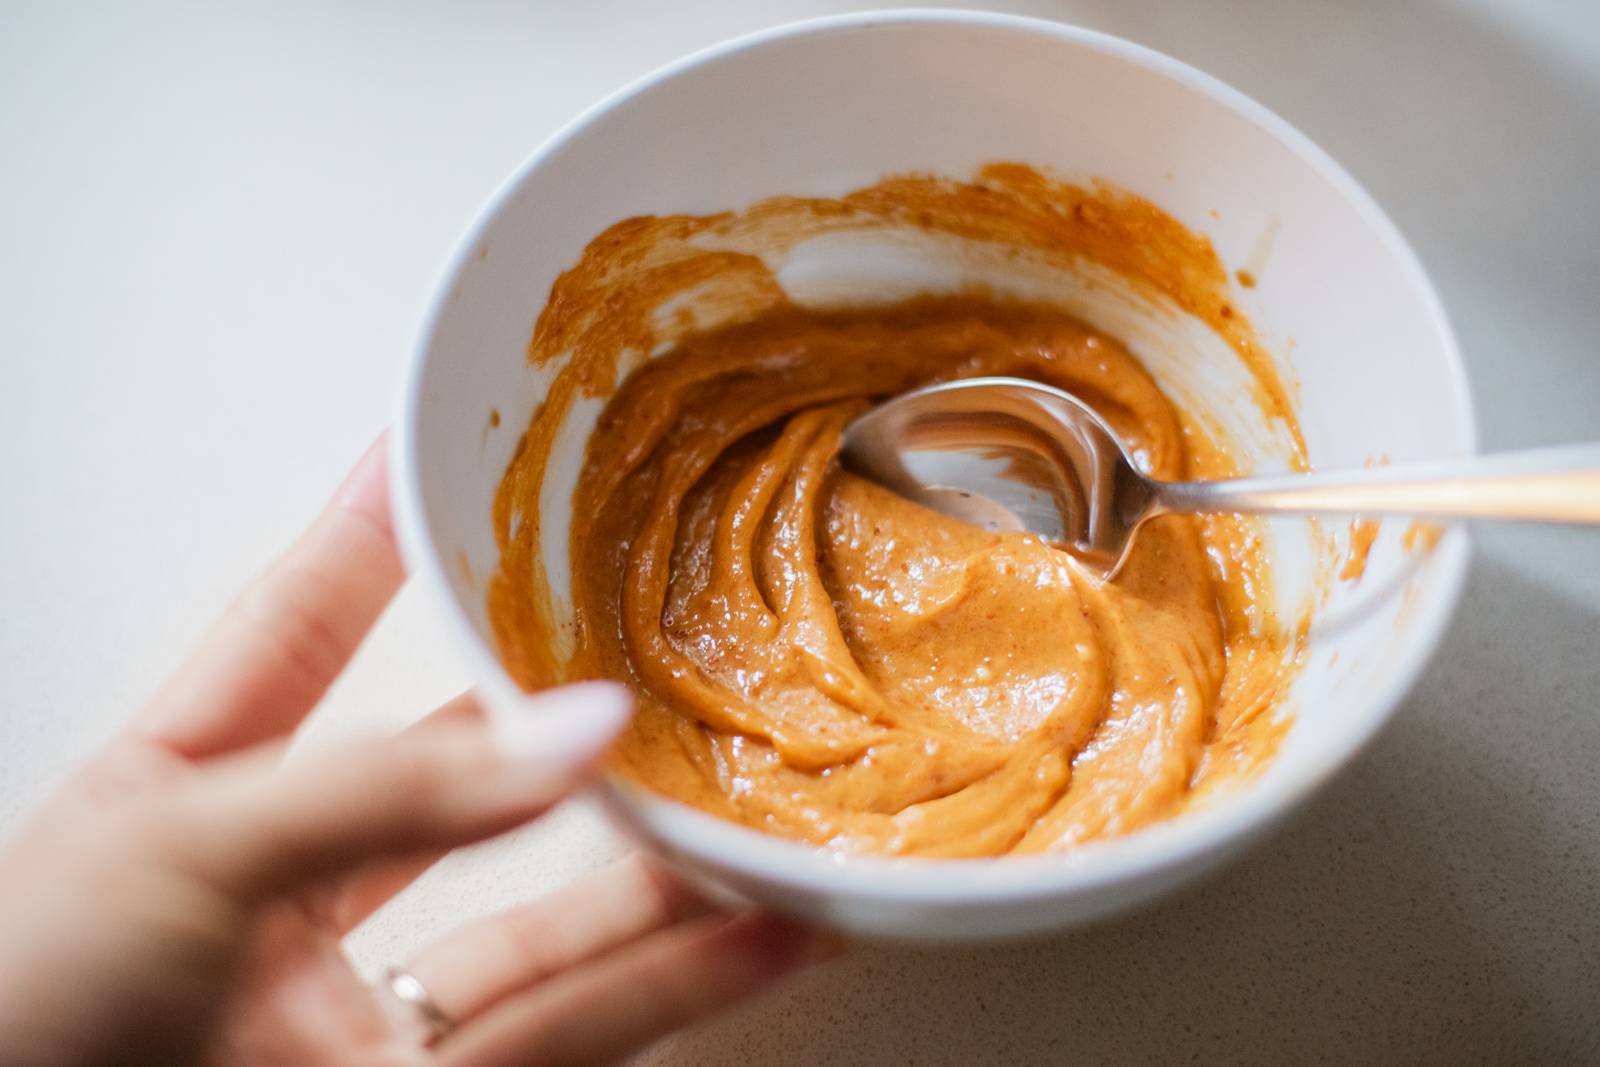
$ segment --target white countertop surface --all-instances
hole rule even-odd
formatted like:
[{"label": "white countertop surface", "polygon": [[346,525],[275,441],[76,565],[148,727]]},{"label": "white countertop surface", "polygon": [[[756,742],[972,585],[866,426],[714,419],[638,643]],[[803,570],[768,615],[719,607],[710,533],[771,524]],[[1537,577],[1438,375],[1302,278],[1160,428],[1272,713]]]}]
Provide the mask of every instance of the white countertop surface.
[{"label": "white countertop surface", "polygon": [[[687,51],[767,24],[870,5],[770,0],[70,4],[0,0],[0,512],[1,832],[135,707],[239,585],[293,535],[389,416],[422,301],[454,240],[491,189],[557,125],[611,89]],[[651,1049],[639,1062],[672,1065],[1139,1062],[1600,1062],[1600,533],[1484,528],[1459,616],[1431,670],[1374,748],[1277,837],[1204,887],[1132,917],[1040,944],[954,951],[864,949],[742,1011]],[[1593,0],[1043,1],[996,6],[1085,24],[1152,45],[1219,75],[1284,115],[1338,157],[1393,215],[1434,276],[1464,344],[1486,449],[1600,438],[1600,12]],[[355,937],[362,966],[377,967],[464,918],[506,905],[598,865],[622,847],[589,811],[567,809],[547,825],[447,861]],[[424,601],[408,590],[307,729],[306,745],[402,724],[465,684]]]}]

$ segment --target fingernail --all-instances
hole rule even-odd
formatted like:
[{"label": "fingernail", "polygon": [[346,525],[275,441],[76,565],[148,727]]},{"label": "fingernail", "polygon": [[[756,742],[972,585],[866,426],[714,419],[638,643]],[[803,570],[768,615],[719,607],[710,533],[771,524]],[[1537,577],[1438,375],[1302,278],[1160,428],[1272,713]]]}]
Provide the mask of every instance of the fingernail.
[{"label": "fingernail", "polygon": [[633,701],[627,688],[614,682],[589,681],[552,689],[523,698],[511,713],[494,717],[491,735],[506,762],[554,770],[584,765],[605,751],[631,718]]}]

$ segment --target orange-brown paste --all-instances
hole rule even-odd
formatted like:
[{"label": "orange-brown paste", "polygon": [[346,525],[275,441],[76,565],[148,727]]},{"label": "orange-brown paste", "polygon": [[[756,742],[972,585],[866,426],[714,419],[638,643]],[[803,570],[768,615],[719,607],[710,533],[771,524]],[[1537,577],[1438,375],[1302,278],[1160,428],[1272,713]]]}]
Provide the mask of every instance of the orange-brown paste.
[{"label": "orange-brown paste", "polygon": [[1351,522],[1349,537],[1349,549],[1346,561],[1339,573],[1339,579],[1346,581],[1359,580],[1365,573],[1367,562],[1381,527],[1380,521],[1369,519],[1356,519]]},{"label": "orange-brown paste", "polygon": [[[1144,201],[1100,186],[1087,191],[1012,165],[985,169],[973,183],[900,177],[835,201],[777,199],[733,216],[628,219],[602,234],[555,286],[529,351],[535,363],[566,359],[503,482],[494,510],[502,557],[488,600],[501,655],[518,682],[530,688],[588,676],[623,679],[639,694],[639,714],[612,759],[616,770],[662,793],[731,820],[839,850],[934,856],[973,856],[1063,848],[1165,819],[1258,767],[1274,750],[1283,726],[1273,715],[1294,672],[1293,640],[1272,619],[1270,574],[1255,528],[1238,517],[1167,517],[1147,527],[1117,580],[1098,586],[1064,552],[1029,535],[988,533],[920,508],[836,466],[841,429],[875,401],[930,381],[989,374],[1026,376],[1070,390],[1094,405],[1164,478],[1234,474],[1229,454],[1115,341],[1053,309],[974,294],[922,298],[898,305],[823,311],[791,305],[761,255],[836,227],[909,227],[1010,244],[1037,256],[1091,257],[1213,325],[1255,373],[1260,401],[1299,444],[1282,388],[1225,293],[1226,275],[1207,244]],[[540,548],[538,503],[556,431],[578,398],[608,398],[589,443],[571,509],[571,631],[560,625]],[[710,307],[725,324],[701,330],[693,306]]]}]

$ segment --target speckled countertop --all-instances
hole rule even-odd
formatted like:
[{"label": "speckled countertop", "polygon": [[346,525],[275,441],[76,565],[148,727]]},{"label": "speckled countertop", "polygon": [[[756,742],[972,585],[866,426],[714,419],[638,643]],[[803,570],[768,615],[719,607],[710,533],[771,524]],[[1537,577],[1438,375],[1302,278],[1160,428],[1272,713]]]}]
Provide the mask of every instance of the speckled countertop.
[{"label": "speckled countertop", "polygon": [[[9,690],[0,726],[0,829],[13,820],[150,689],[235,587],[293,533],[386,419],[421,301],[453,240],[490,189],[547,133],[607,90],[690,49],[764,25],[866,4],[796,2],[348,3],[77,5],[20,2],[0,6],[0,122],[6,159],[0,214],[0,346],[8,370],[0,398],[0,561],[0,662]],[[639,1062],[665,1065],[1250,1062],[1600,1063],[1600,533],[1485,529],[1457,622],[1416,693],[1371,750],[1281,833],[1219,877],[1157,908],[1045,943],[943,952],[866,948],[731,1016],[654,1048]],[[1254,95],[1318,140],[1365,183],[1421,253],[1462,336],[1487,449],[1600,438],[1600,7],[1578,0],[1358,0],[1294,3],[1277,0],[1044,0],[998,6],[1109,30],[1180,56]],[[622,847],[591,812],[571,808],[515,838],[449,859],[356,937],[361,965],[376,968],[462,918],[496,909],[598,865]],[[407,721],[464,683],[422,599],[408,590],[307,731],[308,746]]]}]

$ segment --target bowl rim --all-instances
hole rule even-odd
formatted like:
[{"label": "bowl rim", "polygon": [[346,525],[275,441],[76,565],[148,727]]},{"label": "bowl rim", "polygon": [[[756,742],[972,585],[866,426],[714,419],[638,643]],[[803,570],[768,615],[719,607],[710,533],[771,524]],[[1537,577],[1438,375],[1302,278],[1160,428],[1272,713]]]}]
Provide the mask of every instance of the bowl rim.
[{"label": "bowl rim", "polygon": [[[1055,854],[958,859],[840,855],[720,819],[612,777],[600,787],[608,802],[624,804],[636,830],[721,871],[829,895],[921,904],[1038,900],[1094,892],[1177,869],[1256,836],[1300,806],[1363,749],[1393,717],[1446,633],[1464,585],[1470,556],[1468,530],[1459,524],[1449,529],[1432,555],[1434,574],[1417,605],[1405,654],[1386,684],[1359,705],[1360,714],[1294,778],[1265,776],[1223,801],[1131,833]],[[519,164],[478,211],[439,272],[422,313],[402,383],[390,486],[403,559],[446,623],[478,689],[491,708],[510,706],[521,694],[457,600],[424,515],[417,437],[424,373],[444,314],[476,249],[508,203],[543,163],[610,111],[691,69],[792,38],[906,25],[1006,31],[1048,37],[1130,63],[1202,94],[1262,129],[1300,159],[1348,201],[1405,275],[1445,353],[1461,455],[1475,453],[1477,432],[1469,379],[1444,307],[1413,249],[1370,195],[1332,157],[1276,113],[1220,80],[1164,53],[1105,33],[1047,19],[974,10],[904,9],[847,13],[791,22],[742,35],[683,56],[623,86],[569,120]]]}]

